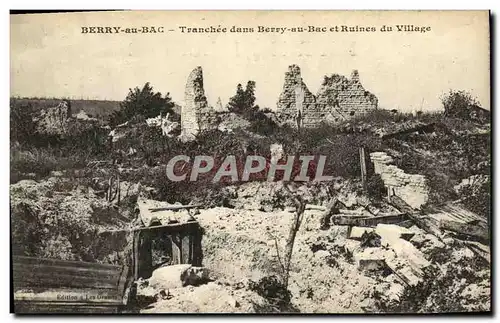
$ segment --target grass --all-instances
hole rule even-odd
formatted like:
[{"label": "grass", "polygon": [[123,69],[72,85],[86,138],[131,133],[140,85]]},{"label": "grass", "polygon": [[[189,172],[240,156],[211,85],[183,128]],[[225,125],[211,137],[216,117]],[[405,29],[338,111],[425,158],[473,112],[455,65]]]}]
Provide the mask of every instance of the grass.
[{"label": "grass", "polygon": [[[104,100],[71,99],[70,98],[72,113],[77,113],[81,110],[83,110],[88,114],[95,117],[105,117],[120,108],[120,101]],[[41,109],[45,109],[57,106],[64,98],[11,98],[10,101],[11,106],[16,105],[24,106],[31,104],[36,110]]]},{"label": "grass", "polygon": [[81,155],[61,156],[56,149],[31,147],[29,150],[19,150],[11,149],[10,158],[11,171],[10,182],[13,183],[23,179],[38,179],[49,176],[51,171],[59,170],[80,169],[85,167],[89,160],[86,156]]}]

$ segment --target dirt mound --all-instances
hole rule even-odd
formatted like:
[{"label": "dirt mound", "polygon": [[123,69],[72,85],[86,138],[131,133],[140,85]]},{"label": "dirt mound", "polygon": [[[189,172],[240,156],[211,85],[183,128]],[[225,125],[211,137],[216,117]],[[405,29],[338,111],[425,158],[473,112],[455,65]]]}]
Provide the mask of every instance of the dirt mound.
[{"label": "dirt mound", "polygon": [[[298,234],[293,255],[289,289],[292,293],[292,304],[301,312],[326,312],[333,313],[362,312],[361,305],[367,295],[366,291],[374,287],[375,280],[361,274],[349,257],[345,255],[343,245],[346,239],[342,234],[342,229],[335,227],[328,231],[318,231],[320,211],[307,209],[304,222]],[[276,244],[282,255],[293,213],[285,211],[268,212],[216,208],[202,211],[197,217],[205,231],[202,243],[203,247],[203,263],[218,281],[223,281],[235,284],[251,280],[256,281],[263,277],[279,273],[279,262],[277,258]]]},{"label": "dirt mound", "polygon": [[11,210],[13,253],[21,255],[76,260],[113,262],[111,258],[116,261],[116,252],[124,250],[128,238],[125,234],[117,232],[111,240],[108,231],[127,228],[132,220],[124,216],[125,212],[121,212],[116,206],[109,203],[104,199],[96,196],[91,188],[79,185],[67,178],[52,177],[45,181],[39,182],[31,180],[23,180],[10,186],[11,198]]}]

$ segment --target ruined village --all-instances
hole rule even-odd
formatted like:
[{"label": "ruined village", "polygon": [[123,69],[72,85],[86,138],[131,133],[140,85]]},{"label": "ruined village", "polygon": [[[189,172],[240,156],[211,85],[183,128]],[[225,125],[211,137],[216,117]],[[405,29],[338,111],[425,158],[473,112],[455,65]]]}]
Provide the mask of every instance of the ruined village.
[{"label": "ruined village", "polygon": [[[254,81],[236,87],[236,94],[224,105],[219,98],[213,106],[206,99],[202,67],[195,67],[188,76],[182,103],[156,92],[150,84],[132,90],[119,106],[100,109],[106,113],[94,112],[74,100],[11,99],[11,162],[10,187],[13,290],[16,312],[225,313],[439,313],[489,311],[491,306],[490,249],[490,188],[491,132],[489,107],[481,107],[469,93],[457,89],[445,94],[435,112],[387,110],[379,108],[379,98],[363,86],[363,72],[355,70],[347,77],[328,70],[317,93],[312,93],[303,79],[299,65],[290,65],[283,77],[283,87],[276,89],[276,107],[255,106]],[[285,163],[287,156],[326,156],[325,174],[333,177],[330,181],[283,181],[279,176],[271,181],[255,173],[248,181],[212,180],[214,172],[207,172],[196,181],[170,181],[165,174],[168,161],[176,155],[211,156],[218,167],[228,155],[235,156],[239,171],[246,156],[264,156],[268,163]],[[312,177],[317,165],[315,158],[306,174]],[[189,174],[181,163],[175,172]]]}]

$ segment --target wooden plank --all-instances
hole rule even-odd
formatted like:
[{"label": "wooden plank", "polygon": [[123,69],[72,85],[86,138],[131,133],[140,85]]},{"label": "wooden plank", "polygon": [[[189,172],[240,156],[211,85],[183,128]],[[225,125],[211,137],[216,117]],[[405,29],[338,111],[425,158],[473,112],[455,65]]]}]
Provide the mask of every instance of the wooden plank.
[{"label": "wooden plank", "polygon": [[363,192],[366,193],[367,193],[367,172],[366,163],[365,152],[364,147],[360,147],[359,150],[360,157],[361,173],[361,177],[363,188]]},{"label": "wooden plank", "polygon": [[119,293],[116,289],[111,290],[80,288],[82,289],[77,289],[57,288],[59,289],[39,290],[30,290],[16,291],[14,294],[14,300],[17,301],[44,302],[51,302],[63,304],[80,304],[119,305],[123,304],[123,294]]},{"label": "wooden plank", "polygon": [[477,255],[485,260],[489,263],[491,262],[490,249],[490,247],[488,246],[475,241],[461,241],[466,245]]},{"label": "wooden plank", "polygon": [[156,212],[168,210],[180,210],[185,209],[200,208],[204,206],[201,204],[197,204],[199,205],[172,205],[164,207],[152,208],[149,209],[149,211],[154,212]]},{"label": "wooden plank", "polygon": [[404,221],[407,219],[405,214],[399,214],[395,215],[390,215],[370,217],[357,218],[352,216],[333,216],[331,220],[333,224],[338,225],[344,225],[366,227],[373,227],[380,223],[389,224],[396,224]]},{"label": "wooden plank", "polygon": [[133,233],[133,274],[134,280],[140,279],[139,278],[139,259],[140,255],[139,242],[141,232],[139,231],[138,231]]},{"label": "wooden plank", "polygon": [[441,229],[455,232],[461,235],[469,237],[476,240],[483,241],[489,241],[489,232],[488,228],[485,228],[481,226],[470,224],[466,224],[455,221],[441,220],[439,223],[440,230]]},{"label": "wooden plank", "polygon": [[198,221],[188,221],[190,222],[182,223],[175,223],[164,225],[160,225],[145,227],[138,227],[131,229],[134,231],[144,231],[155,230],[155,229],[159,230],[163,230],[168,233],[173,232],[179,232],[184,230],[189,227],[198,225]]},{"label": "wooden plank", "polygon": [[118,294],[121,295],[122,302],[120,302],[124,305],[126,305],[126,301],[128,301],[128,297],[125,298],[125,294],[129,281],[129,269],[131,269],[127,266],[124,266],[121,274],[120,277],[118,285]]},{"label": "wooden plank", "polygon": [[116,288],[117,286],[118,279],[111,281],[104,279],[98,276],[92,277],[80,277],[73,275],[66,275],[62,274],[54,275],[50,272],[25,272],[19,273],[13,272],[13,281],[15,288],[35,286],[54,287],[78,287],[82,288],[86,287],[101,288]]},{"label": "wooden plank", "polygon": [[116,269],[104,269],[106,270],[97,269],[62,266],[33,265],[28,265],[17,263],[12,264],[13,273],[18,273],[29,274],[32,272],[49,272],[55,276],[62,274],[63,275],[73,275],[79,277],[93,277],[97,276],[107,280],[117,280],[121,271],[120,266]]},{"label": "wooden plank", "polygon": [[125,286],[128,276],[128,267],[72,261],[64,261],[52,259],[46,259],[27,257],[13,257],[14,308],[16,313],[100,313],[117,312],[124,304],[124,296]]},{"label": "wooden plank", "polygon": [[190,254],[191,244],[191,235],[188,233],[190,232],[186,232],[181,235],[180,234],[181,244],[181,263],[186,264],[188,264],[192,262],[192,258]]},{"label": "wooden plank", "polygon": [[406,214],[408,218],[414,222],[417,226],[425,231],[434,235],[442,242],[440,238],[442,234],[440,230],[438,225],[432,221],[429,217],[422,216],[415,211],[415,210],[399,197],[394,195],[391,199],[390,203],[400,211]]},{"label": "wooden plank", "polygon": [[138,267],[139,277],[149,278],[152,272],[152,243],[151,236],[150,232],[145,231],[141,232],[139,242],[139,248]]},{"label": "wooden plank", "polygon": [[56,266],[85,268],[98,269],[104,269],[115,270],[120,271],[121,270],[120,266],[108,264],[96,263],[85,262],[79,261],[70,261],[54,259],[46,258],[40,258],[21,256],[12,256],[12,262],[15,263],[35,265],[43,265]]},{"label": "wooden plank", "polygon": [[192,241],[192,245],[191,247],[192,251],[191,264],[194,266],[201,266],[202,264],[202,249],[201,245],[202,235],[201,228],[198,226],[191,231]]}]

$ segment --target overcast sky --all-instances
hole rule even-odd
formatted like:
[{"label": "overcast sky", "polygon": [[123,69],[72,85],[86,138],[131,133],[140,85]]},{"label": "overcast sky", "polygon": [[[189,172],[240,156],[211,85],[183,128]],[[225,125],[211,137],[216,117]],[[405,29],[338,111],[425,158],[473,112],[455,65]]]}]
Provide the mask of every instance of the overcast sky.
[{"label": "overcast sky", "polygon": [[[349,76],[353,69],[358,69],[363,86],[378,97],[380,107],[408,111],[440,108],[439,96],[450,89],[467,90],[478,98],[483,107],[490,109],[488,12],[302,12],[150,12],[141,12],[48,14],[11,16],[11,94],[15,96],[58,97],[123,100],[130,87],[141,86],[148,80],[158,92],[170,92],[175,102],[183,103],[186,78],[196,66],[203,66],[206,97],[211,105],[215,105],[219,96],[225,105],[229,97],[233,95],[237,84],[252,80],[256,81],[257,105],[274,109],[283,86],[284,76],[289,64],[299,64],[304,81],[313,93],[317,93],[324,75],[335,73]],[[289,27],[329,27],[345,25],[376,28],[377,32],[348,33],[344,32],[298,33],[217,33],[203,34],[181,33],[179,27],[219,27],[225,27]],[[83,34],[81,26],[118,26],[122,28],[148,26],[164,27],[165,32],[156,34]],[[431,32],[379,32],[383,25],[392,26],[395,31],[398,24],[412,24],[416,26],[430,26]]]}]

